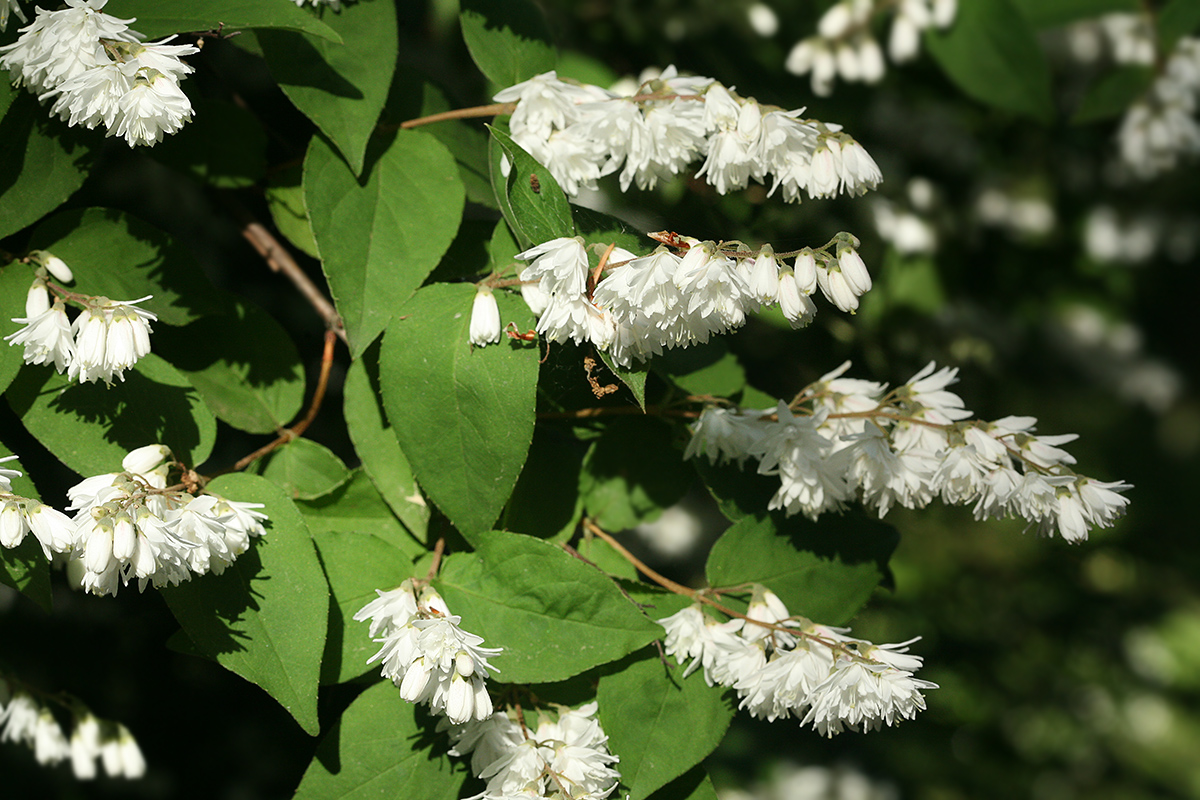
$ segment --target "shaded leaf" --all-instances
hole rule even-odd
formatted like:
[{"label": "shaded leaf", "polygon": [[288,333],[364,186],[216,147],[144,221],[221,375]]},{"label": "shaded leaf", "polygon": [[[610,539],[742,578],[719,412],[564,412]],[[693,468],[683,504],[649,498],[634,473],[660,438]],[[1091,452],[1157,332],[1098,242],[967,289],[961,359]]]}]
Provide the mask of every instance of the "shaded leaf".
[{"label": "shaded leaf", "polygon": [[155,159],[204,183],[223,189],[244,188],[257,184],[265,175],[267,136],[257,118],[248,110],[223,100],[201,97],[193,101],[194,119],[175,134],[166,137],[150,150]]},{"label": "shaded leaf", "polygon": [[445,558],[436,586],[452,612],[463,617],[463,628],[486,636],[488,646],[503,646],[504,652],[489,661],[500,670],[497,680],[515,683],[553,682],[563,680],[598,665],[614,661],[663,635],[662,628],[644,616],[604,574],[569,555],[556,545],[532,537],[496,531],[477,537],[478,553],[456,553]]},{"label": "shaded leaf", "polygon": [[328,495],[312,501],[298,501],[296,505],[304,516],[311,531],[317,533],[324,531],[351,531],[375,535],[404,552],[412,554],[414,558],[425,550],[424,546],[396,517],[363,471],[359,469],[352,471],[350,479]]},{"label": "shaded leaf", "polygon": [[307,32],[335,42],[340,41],[340,35],[316,16],[289,3],[264,3],[253,0],[207,0],[203,4],[191,0],[122,0],[120,8],[108,10],[124,18],[135,17],[137,21],[132,27],[152,39],[182,32],[216,30],[220,25],[224,32],[242,29],[277,29]]},{"label": "shaded leaf", "polygon": [[554,68],[556,56],[543,15],[536,5],[528,0],[462,0],[460,18],[462,34],[472,58],[483,74],[498,86],[507,87]]},{"label": "shaded leaf", "polygon": [[1094,83],[1087,91],[1071,119],[1072,123],[1079,124],[1088,123],[1121,115],[1150,88],[1154,79],[1154,71],[1150,67],[1138,66],[1123,66],[1110,71]]},{"label": "shaded leaf", "polygon": [[215,479],[206,489],[234,501],[263,503],[269,522],[265,535],[252,541],[252,547],[220,575],[205,575],[176,587],[162,589],[161,594],[194,645],[227,669],[264,689],[290,712],[305,731],[315,736],[320,729],[317,714],[317,689],[321,658],[325,643],[329,605],[329,590],[304,519],[280,489],[261,477],[243,474],[230,474]]},{"label": "shaded leaf", "polygon": [[304,169],[304,188],[308,212],[325,273],[338,310],[344,320],[353,355],[357,357],[386,326],[399,306],[419,287],[447,249],[459,227],[465,196],[453,157],[435,138],[422,132],[403,130],[372,140],[367,176],[361,183],[328,143],[317,136],[310,146]]},{"label": "shaded leaf", "polygon": [[612,421],[590,449],[584,463],[579,482],[586,512],[600,527],[613,531],[629,529],[644,521],[656,519],[665,508],[678,502],[692,483],[692,470],[682,462],[681,453],[673,447],[671,427],[659,419],[649,417],[631,417]]},{"label": "shaded leaf", "polygon": [[[523,249],[558,238],[574,236],[576,232],[569,203],[552,174],[515,142],[506,131],[495,125],[490,125],[491,141],[491,180],[505,218]],[[510,166],[508,176],[504,175],[499,165],[499,155],[502,151]]]},{"label": "shaded leaf", "polygon": [[273,452],[266,460],[260,474],[280,487],[292,499],[312,500],[328,494],[351,478],[351,473],[340,459],[326,447],[310,439],[296,438]]}]

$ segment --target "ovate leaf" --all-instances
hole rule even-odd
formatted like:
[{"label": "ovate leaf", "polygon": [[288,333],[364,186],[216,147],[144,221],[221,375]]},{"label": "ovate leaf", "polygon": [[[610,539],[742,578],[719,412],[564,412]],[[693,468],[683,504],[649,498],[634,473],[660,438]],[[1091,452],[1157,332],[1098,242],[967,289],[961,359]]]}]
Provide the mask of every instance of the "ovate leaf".
[{"label": "ovate leaf", "polygon": [[399,306],[419,287],[447,249],[459,227],[465,196],[454,159],[438,141],[424,132],[402,130],[372,141],[368,172],[362,183],[325,140],[314,137],[305,162],[304,187],[307,207],[323,267],[338,310],[344,320],[353,355],[357,357],[387,325]]},{"label": "ovate leaf", "polygon": [[[507,132],[494,125],[488,127],[491,134],[491,180],[504,217],[516,235],[521,248],[528,248],[557,238],[574,236],[576,232],[569,203],[554,177],[528,153],[513,141]],[[501,154],[508,159],[509,169],[506,176],[500,165]]]},{"label": "ovate leaf", "polygon": [[608,738],[611,751],[620,755],[621,784],[628,789],[630,800],[642,800],[696,765],[720,743],[735,712],[723,687],[708,685],[699,673],[683,678],[684,668],[671,659],[669,667],[663,663],[657,650],[647,649],[623,661],[616,670],[605,674],[600,681],[597,695],[599,720]]},{"label": "ovate leaf", "polygon": [[353,471],[349,480],[327,495],[312,501],[298,501],[297,506],[305,517],[311,531],[318,533],[324,531],[352,531],[370,534],[378,537],[415,558],[425,551],[425,547],[396,517],[364,472],[360,469]]},{"label": "ovate leaf", "polygon": [[310,534],[300,513],[280,489],[259,476],[231,473],[214,480],[206,489],[233,501],[262,503],[270,521],[264,536],[254,540],[251,547],[220,575],[206,575],[162,592],[164,599],[194,645],[226,668],[264,689],[290,712],[305,731],[315,736],[319,730],[317,714],[317,688],[329,610],[329,592]]},{"label": "ovate leaf", "polygon": [[272,433],[287,425],[301,409],[304,397],[304,371],[299,355],[291,338],[275,319],[258,307],[238,301],[230,314],[207,316],[181,329],[164,329],[156,332],[156,342],[162,344],[162,353],[192,384],[208,406],[219,418],[236,428],[252,433]]},{"label": "ovate leaf", "polygon": [[886,563],[899,538],[889,526],[862,518],[824,518],[818,523],[772,515],[741,520],[726,531],[713,547],[706,566],[707,579],[713,587],[758,583],[774,591],[792,612],[823,624],[838,625],[850,619],[866,601],[879,582],[888,575]]},{"label": "ovate leaf", "polygon": [[123,18],[136,17],[136,22],[132,27],[151,39],[183,32],[216,30],[220,25],[225,33],[242,29],[277,29],[307,32],[335,42],[341,41],[338,33],[316,16],[289,3],[265,3],[254,0],[207,0],[200,4],[193,0],[122,0],[120,8],[106,10]]},{"label": "ovate leaf", "polygon": [[69,128],[59,120],[48,118],[45,110],[28,91],[21,90],[0,123],[0,237],[7,236],[28,226],[63,203],[83,184],[94,158],[88,145],[92,137],[87,132]]},{"label": "ovate leaf", "polygon": [[[538,353],[507,340],[480,349],[470,345],[469,326],[475,288],[468,284],[434,284],[419,291],[400,311],[402,318],[388,329],[380,353],[380,380],[387,416],[421,487],[467,539],[492,527],[517,480],[533,435],[538,364]],[[502,320],[516,320],[520,329],[533,326],[526,306],[497,291]]]},{"label": "ovate leaf", "polygon": [[543,15],[536,5],[528,0],[462,0],[460,20],[464,40],[473,59],[483,74],[498,86],[507,87],[554,68],[556,56]]},{"label": "ovate leaf", "polygon": [[335,14],[326,14],[323,19],[342,39],[341,43],[295,32],[262,30],[257,36],[269,68],[284,93],[335,145],[357,174],[362,172],[366,147],[387,98],[398,52],[395,4],[386,0],[360,0]]},{"label": "ovate leaf", "polygon": [[280,487],[292,499],[312,500],[328,494],[350,479],[351,474],[340,458],[326,447],[310,439],[296,438],[274,451],[267,459],[260,474]]},{"label": "ovate leaf", "polygon": [[402,550],[373,534],[354,531],[326,530],[312,533],[330,589],[332,600],[328,634],[321,671],[321,684],[331,684],[345,682],[379,667],[367,663],[380,647],[369,635],[369,624],[353,620],[355,614],[378,596],[376,590],[390,590],[412,576],[414,552]]},{"label": "ovate leaf", "polygon": [[1055,111],[1051,95],[1049,70],[1033,29],[1011,0],[972,0],[960,4],[954,24],[946,31],[927,34],[926,41],[930,51],[950,80],[970,97],[1003,110],[1035,118],[1044,123],[1052,122]]},{"label": "ovate leaf", "polygon": [[1104,75],[1092,85],[1084,96],[1071,121],[1076,124],[1087,123],[1117,116],[1122,114],[1149,89],[1154,79],[1154,71],[1149,67],[1132,65],[1117,68]]},{"label": "ovate leaf", "polygon": [[[19,323],[11,322],[15,318],[25,318],[25,300],[29,289],[33,281],[34,271],[27,265],[14,260],[6,265],[0,267],[0,332],[0,339],[16,332],[22,327]],[[0,392],[4,391],[23,365],[23,347],[10,345],[7,341],[0,345]]]},{"label": "ovate leaf", "polygon": [[348,432],[365,471],[380,494],[413,535],[424,538],[430,514],[407,459],[401,449],[394,430],[386,418],[380,397],[378,356],[380,350],[374,345],[348,369],[345,382],[343,406]]},{"label": "ovate leaf", "polygon": [[6,393],[10,404],[27,429],[67,466],[84,476],[116,471],[127,452],[150,443],[164,443],[189,467],[202,464],[211,451],[216,431],[215,419],[184,376],[152,353],[139,360],[133,370],[126,371],[124,382],[118,381],[108,388],[102,383],[77,384],[46,366],[24,366]]},{"label": "ovate leaf", "polygon": [[648,417],[631,417],[616,420],[605,429],[604,433],[593,445],[584,461],[580,482],[586,513],[603,528],[616,531],[632,528],[641,522],[656,519],[665,508],[678,502],[686,492],[692,482],[692,470],[682,462],[682,454],[672,446],[671,428],[659,419]]},{"label": "ovate leaf", "polygon": [[478,552],[453,554],[445,559],[436,585],[453,613],[463,616],[463,628],[487,637],[487,645],[504,647],[504,653],[489,660],[500,672],[496,679],[504,682],[531,683],[562,681],[600,664],[614,661],[663,635],[662,628],[642,614],[606,576],[550,543],[527,536],[496,531],[478,537]]},{"label": "ovate leaf", "polygon": [[452,761],[427,733],[434,723],[415,706],[404,701],[390,681],[370,687],[352,703],[335,726],[322,741],[295,794],[295,800],[376,800],[382,798],[412,798],[416,800],[456,800],[466,771],[461,761]]},{"label": "ovate leaf", "polygon": [[75,281],[71,288],[82,293],[106,296],[114,300],[127,301],[153,295],[138,306],[158,315],[158,324],[184,325],[204,314],[223,312],[229,308],[226,296],[211,285],[186,248],[176,243],[162,231],[141,220],[113,209],[93,208],[61,212],[42,223],[33,231],[31,247],[49,251],[65,261],[73,270]]}]

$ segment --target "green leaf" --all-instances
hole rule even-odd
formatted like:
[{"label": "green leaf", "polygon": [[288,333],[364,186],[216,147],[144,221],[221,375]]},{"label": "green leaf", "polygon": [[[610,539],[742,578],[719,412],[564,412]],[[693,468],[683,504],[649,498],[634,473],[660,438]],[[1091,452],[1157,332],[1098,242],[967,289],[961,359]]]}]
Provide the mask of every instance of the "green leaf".
[{"label": "green leaf", "polygon": [[[25,318],[25,300],[29,289],[33,282],[34,272],[29,266],[13,260],[0,268],[0,330],[0,339],[14,333],[22,327],[19,323],[10,322],[15,318]],[[8,341],[0,344],[0,393],[6,389],[23,365],[23,347],[11,345]]]},{"label": "green leaf", "polygon": [[[577,544],[576,551],[606,574],[618,578],[635,583],[639,582],[639,574],[636,568],[610,544],[597,536],[590,535],[586,533]],[[659,615],[655,613],[651,615],[661,619],[667,615]]]},{"label": "green leaf", "polygon": [[970,97],[1000,109],[1030,117],[1047,124],[1053,120],[1055,113],[1050,87],[1049,71],[1032,27],[1014,6],[1012,0],[973,0],[960,4],[953,26],[946,32],[927,32],[925,39],[929,50],[951,81]]},{"label": "green leaf", "polygon": [[325,643],[330,600],[328,589],[311,537],[301,514],[279,488],[262,478],[242,473],[218,477],[206,489],[234,501],[262,503],[270,521],[265,534],[220,575],[205,575],[161,592],[172,612],[196,647],[227,669],[264,689],[291,713],[304,730],[312,735],[318,734],[317,695],[320,662]]},{"label": "green leaf", "polygon": [[583,504],[580,492],[580,470],[587,447],[563,430],[542,426],[535,430],[526,462],[506,507],[502,523],[505,529],[536,536],[564,541],[570,539],[583,513]]},{"label": "green leaf", "polygon": [[378,651],[379,645],[370,637],[367,624],[352,619],[358,611],[377,597],[376,590],[390,590],[412,576],[414,555],[419,556],[426,551],[414,547],[405,551],[374,535],[355,531],[328,530],[312,532],[330,589],[332,602],[327,639],[321,669],[321,684],[326,685],[348,681],[379,667],[368,665],[368,659]]},{"label": "green leaf", "polygon": [[74,272],[75,282],[72,288],[83,293],[106,296],[114,300],[132,300],[148,295],[154,296],[138,306],[156,314],[160,322],[169,325],[184,325],[204,314],[225,312],[230,307],[225,295],[211,285],[186,248],[176,243],[162,231],[134,217],[112,209],[94,208],[61,212],[42,223],[33,231],[31,247],[50,251],[68,264]]},{"label": "green leaf", "polygon": [[1096,17],[1107,12],[1124,12],[1137,13],[1142,9],[1141,0],[1014,0],[1014,5],[1034,28],[1040,29],[1062,25],[1079,19]]},{"label": "green leaf", "polygon": [[408,461],[400,447],[395,432],[386,418],[380,398],[378,357],[378,346],[372,345],[363,356],[351,364],[345,379],[343,405],[348,433],[366,474],[392,510],[416,537],[424,538],[427,530],[430,513]]},{"label": "green leaf", "polygon": [[238,301],[229,315],[207,316],[181,329],[164,329],[156,332],[155,346],[165,358],[189,380],[209,408],[221,419],[236,428],[252,433],[274,433],[294,418],[303,406],[305,382],[303,366],[292,339],[274,318],[261,309],[243,301]]},{"label": "green leaf", "polygon": [[1163,52],[1169,52],[1174,49],[1180,38],[1190,35],[1200,27],[1200,5],[1193,0],[1171,0],[1161,10],[1157,19],[1157,31]]},{"label": "green leaf", "polygon": [[296,438],[272,453],[267,459],[260,474],[280,487],[293,499],[312,500],[328,494],[351,478],[351,474],[341,459],[326,447],[310,439]]},{"label": "green leaf", "polygon": [[654,250],[652,244],[643,233],[616,217],[592,209],[576,206],[571,208],[572,213],[578,233],[589,243],[613,243],[637,255],[648,255]]},{"label": "green leaf", "polygon": [[257,118],[249,110],[219,99],[200,97],[194,101],[194,119],[175,134],[168,136],[150,150],[155,159],[201,182],[223,189],[246,188],[256,185],[265,175],[267,136]]},{"label": "green leaf", "polygon": [[87,144],[96,140],[95,135],[66,127],[60,120],[48,118],[45,110],[28,91],[20,91],[0,124],[0,237],[7,236],[30,225],[65,202],[83,183],[94,160],[94,154]]},{"label": "green leaf", "polygon": [[[434,284],[420,290],[401,310],[402,317],[385,334],[380,356],[380,379],[387,416],[423,490],[470,542],[476,534],[490,529],[508,498],[525,461],[534,428],[538,354],[510,340],[478,349],[469,343],[469,324],[476,287],[468,284]],[[533,326],[531,316],[521,300],[497,291],[502,320],[517,320],[519,329]]]},{"label": "green leaf", "polygon": [[723,339],[717,338],[705,345],[671,349],[653,359],[651,366],[654,371],[666,377],[686,392],[693,395],[707,395],[719,397],[731,397],[747,386],[745,372],[736,356],[728,351],[728,347]]},{"label": "green leaf", "polygon": [[380,798],[402,798],[416,800],[456,800],[466,771],[461,762],[452,761],[440,748],[430,749],[435,739],[429,733],[433,723],[425,713],[402,699],[396,687],[389,682],[375,684],[356,698],[335,726],[323,739],[296,792],[293,800],[376,800]]},{"label": "green leaf", "polygon": [[303,252],[314,258],[318,257],[316,245],[308,215],[302,183],[302,164],[294,164],[286,168],[275,171],[269,178],[264,194],[270,212],[276,227],[290,243]]},{"label": "green leaf", "polygon": [[882,578],[888,577],[887,561],[898,540],[895,531],[882,523],[861,518],[824,518],[818,523],[772,515],[759,518],[746,518],[736,523],[719,538],[709,555],[705,571],[709,584],[715,587],[758,583],[774,591],[792,612],[823,624],[836,625],[846,622],[862,607]]},{"label": "green leaf", "polygon": [[1082,124],[1110,118],[1123,114],[1139,98],[1149,89],[1154,79],[1154,72],[1151,68],[1142,66],[1121,66],[1105,74],[1088,89],[1070,121],[1075,124]]},{"label": "green leaf", "polygon": [[[647,374],[647,366],[643,363],[638,363],[634,366],[629,368],[617,365],[606,350],[600,353],[603,362],[610,372],[618,378],[631,392],[635,401],[643,409],[645,405],[645,385]],[[602,380],[602,384],[607,382]]]},{"label": "green leaf", "polygon": [[695,767],[674,780],[659,790],[652,796],[654,800],[717,800],[718,796],[710,777],[702,767]]},{"label": "green leaf", "polygon": [[310,529],[314,534],[326,531],[352,531],[375,535],[397,548],[416,557],[425,551],[425,547],[396,517],[381,497],[365,473],[361,469],[352,471],[350,480],[325,497],[311,501],[298,501],[296,505],[304,516]]},{"label": "green leaf", "polygon": [[137,22],[131,26],[152,40],[175,33],[216,30],[219,26],[225,33],[241,29],[278,29],[305,32],[339,43],[340,35],[316,16],[289,3],[264,3],[259,0],[209,0],[199,3],[194,0],[121,0],[120,8],[106,10],[123,18],[136,17]]},{"label": "green leaf", "polygon": [[212,449],[216,431],[215,419],[185,377],[153,353],[142,358],[131,371],[126,371],[124,381],[107,388],[104,384],[76,384],[46,366],[24,366],[6,393],[10,404],[27,429],[67,466],[84,476],[116,471],[129,451],[148,444],[161,443],[170,447],[176,456],[192,467],[202,464]]},{"label": "green leaf", "polygon": [[[511,139],[507,132],[493,125],[487,127],[491,134],[491,180],[505,218],[523,249],[558,238],[574,236],[576,232],[569,202],[551,173]],[[510,167],[508,175],[504,175],[499,165],[500,151],[507,157]]]},{"label": "green leaf", "polygon": [[341,36],[344,45],[289,31],[260,31],[257,36],[267,64],[280,87],[297,108],[308,117],[337,148],[356,174],[362,173],[367,145],[387,98],[398,54],[396,11],[394,4],[388,0],[361,0],[343,8],[341,13],[324,15],[323,20]]},{"label": "green leaf", "polygon": [[326,141],[314,137],[305,162],[304,187],[308,211],[324,270],[338,310],[344,320],[354,358],[387,326],[397,308],[419,287],[447,249],[459,228],[465,195],[453,158],[435,138],[422,132],[401,130],[372,141],[369,172],[362,184]]},{"label": "green leaf", "polygon": [[488,646],[503,647],[505,652],[489,661],[500,670],[498,680],[514,683],[555,682],[620,658],[663,635],[662,628],[643,615],[608,578],[551,543],[526,536],[496,531],[477,538],[479,552],[454,554],[445,558],[436,586],[453,613],[463,616],[463,628],[486,637]]},{"label": "green leaf", "polygon": [[27,596],[48,613],[52,607],[52,598],[49,563],[45,557],[37,540],[31,533],[27,533],[23,542],[15,548],[0,547],[0,583],[8,586]]},{"label": "green leaf", "polygon": [[580,483],[586,512],[600,527],[613,531],[629,529],[642,522],[656,519],[664,509],[680,500],[691,484],[693,471],[682,462],[681,453],[673,447],[671,427],[659,419],[649,417],[631,417],[614,420],[592,446],[584,462]]},{"label": "green leaf", "polygon": [[625,660],[618,669],[601,677],[597,695],[599,721],[608,737],[610,750],[620,756],[621,784],[627,788],[630,800],[642,800],[698,764],[720,743],[735,712],[723,687],[708,686],[700,675],[683,678],[684,668],[671,661],[670,669],[664,665],[656,649],[648,649]]},{"label": "green leaf", "polygon": [[0,81],[0,120],[2,120],[14,102],[21,90],[8,81]]},{"label": "green leaf", "polygon": [[463,37],[472,58],[482,73],[499,87],[508,87],[554,68],[557,59],[542,12],[529,0],[462,0],[460,20]]},{"label": "green leaf", "polygon": [[[464,120],[446,120],[427,127],[427,131],[445,145],[457,161],[468,201],[498,209],[496,198],[491,186],[487,156],[487,135]],[[452,106],[440,89],[425,81],[422,85],[422,103],[416,115],[426,116],[451,110]],[[395,84],[410,92],[413,79],[401,72]],[[406,79],[409,83],[400,83]]]}]

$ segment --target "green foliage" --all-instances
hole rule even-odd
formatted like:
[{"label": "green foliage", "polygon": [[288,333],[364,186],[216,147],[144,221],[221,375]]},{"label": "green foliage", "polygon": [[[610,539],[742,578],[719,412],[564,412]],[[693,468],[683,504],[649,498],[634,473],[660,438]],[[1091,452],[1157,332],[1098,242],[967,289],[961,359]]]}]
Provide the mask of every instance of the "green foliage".
[{"label": "green foliage", "polygon": [[265,4],[251,0],[207,0],[203,3],[197,3],[192,0],[122,0],[119,12],[115,9],[107,9],[120,17],[136,17],[137,22],[133,27],[151,39],[187,31],[201,32],[220,29],[225,33],[242,29],[277,29],[309,33],[333,42],[341,42],[340,34],[319,18],[291,4]]},{"label": "green foliage", "polygon": [[321,656],[325,643],[330,597],[313,542],[303,517],[281,490],[262,478],[241,474],[223,476],[209,484],[208,490],[237,501],[262,503],[270,521],[265,535],[253,541],[251,548],[220,575],[210,575],[161,591],[171,610],[193,644],[205,655],[260,687],[278,701],[310,735],[318,734],[317,689]]},{"label": "green foliage", "polygon": [[623,530],[657,518],[663,509],[679,501],[692,483],[692,471],[681,462],[681,453],[672,446],[672,432],[669,426],[657,419],[645,417],[616,419],[592,445],[584,461],[584,470],[580,478],[580,493],[584,499],[586,513],[602,527],[611,530]]},{"label": "green foliage", "polygon": [[426,550],[423,543],[425,528],[410,528],[393,513],[365,473],[360,469],[352,472],[350,479],[328,495],[311,501],[299,501],[297,505],[314,534],[326,531],[354,531],[377,536],[396,548],[410,555],[414,559]]},{"label": "green foliage", "polygon": [[366,181],[361,181],[325,140],[315,136],[305,160],[304,181],[306,205],[322,263],[336,305],[345,325],[354,356],[360,355],[387,326],[400,304],[419,287],[449,246],[460,223],[465,194],[452,156],[436,139],[420,131],[403,131],[377,136],[369,147]]},{"label": "green foliage", "polygon": [[260,474],[280,487],[293,499],[313,500],[328,494],[351,478],[351,474],[344,463],[329,449],[309,439],[296,438],[271,453],[265,461]]},{"label": "green foliage", "polygon": [[254,186],[265,177],[267,137],[257,119],[246,109],[222,100],[200,98],[194,102],[195,119],[176,134],[166,138],[153,149],[154,158],[200,181],[222,189],[246,188]]},{"label": "green foliage", "polygon": [[597,692],[598,714],[613,751],[621,754],[621,784],[628,789],[631,800],[643,800],[698,763],[719,744],[735,712],[722,687],[709,686],[698,673],[684,679],[684,667],[674,663],[664,664],[656,648],[648,648],[624,660],[601,678]]},{"label": "green foliage", "polygon": [[[357,175],[362,174],[367,146],[388,95],[397,51],[396,13],[394,5],[386,0],[362,0],[344,8],[341,13],[325,15],[324,20],[343,40],[337,42],[315,35],[276,30],[259,31],[258,37],[265,59],[281,89],[335,146]],[[363,59],[362,52],[371,52],[371,59]]]},{"label": "green foliage", "polygon": [[[475,289],[469,285],[434,284],[421,289],[400,311],[401,318],[388,329],[380,354],[380,382],[387,416],[420,486],[435,504],[470,541],[492,527],[513,488],[532,439],[538,366],[536,353],[514,342],[474,349],[469,343],[469,324]],[[532,317],[500,294],[503,319],[516,319],[521,330],[532,327]]]},{"label": "green foliage", "polygon": [[1014,4],[1035,28],[1043,28],[1061,25],[1083,18],[1094,17],[1099,14],[1111,12],[1137,13],[1143,8],[1139,0],[1014,0]]},{"label": "green foliage", "polygon": [[370,687],[350,705],[334,728],[324,737],[295,794],[296,800],[363,800],[382,797],[420,798],[424,800],[453,800],[458,797],[464,770],[446,756],[444,750],[427,732],[430,721],[413,706],[401,700],[394,686],[387,682]]},{"label": "green foliage", "polygon": [[83,184],[94,155],[82,145],[86,135],[76,130],[68,130],[58,122],[46,119],[36,101],[28,92],[21,91],[0,121],[0,236],[7,236],[33,223],[62,204]]},{"label": "green foliage", "polygon": [[931,53],[950,79],[969,96],[1000,109],[1031,117],[1043,123],[1052,122],[1055,112],[1051,95],[1049,71],[1031,26],[1010,0],[973,0],[961,4],[954,25],[946,32],[926,35],[926,42]]},{"label": "green foliage", "polygon": [[1124,66],[1113,70],[1100,78],[1088,91],[1081,101],[1072,118],[1073,123],[1084,124],[1121,115],[1150,88],[1154,78],[1153,70],[1147,67],[1135,66]]},{"label": "green foliage", "polygon": [[163,443],[187,464],[200,465],[207,459],[216,438],[215,415],[205,406],[186,377],[152,352],[125,374],[125,380],[107,388],[103,383],[73,383],[49,366],[24,366],[6,393],[10,405],[23,424],[65,465],[84,476],[120,471],[121,460],[131,450],[150,443]]},{"label": "green foliage", "polygon": [[639,612],[608,578],[592,567],[572,557],[556,545],[523,535],[495,531],[476,537],[476,552],[448,556],[434,584],[468,630],[487,632],[488,645],[503,644],[504,652],[490,661],[499,671],[498,680],[515,683],[556,682],[627,655],[662,635],[662,628]]},{"label": "green foliage", "polygon": [[543,16],[538,8],[529,0],[462,0],[460,19],[463,37],[473,60],[481,72],[495,84],[502,87],[510,86],[554,68],[556,57]]},{"label": "green foliage", "polygon": [[[576,232],[569,203],[553,176],[497,126],[490,126],[491,172],[492,185],[505,218],[523,249],[558,238],[574,236]],[[509,166],[507,176],[500,165],[501,155],[506,158]]]},{"label": "green foliage", "polygon": [[[5,336],[17,330],[16,324],[10,322],[11,318],[25,318],[25,299],[33,280],[34,271],[25,265],[14,261],[0,267],[0,324],[5,330]],[[0,391],[6,388],[22,367],[23,361],[23,348],[11,346],[6,342],[0,349]]]}]

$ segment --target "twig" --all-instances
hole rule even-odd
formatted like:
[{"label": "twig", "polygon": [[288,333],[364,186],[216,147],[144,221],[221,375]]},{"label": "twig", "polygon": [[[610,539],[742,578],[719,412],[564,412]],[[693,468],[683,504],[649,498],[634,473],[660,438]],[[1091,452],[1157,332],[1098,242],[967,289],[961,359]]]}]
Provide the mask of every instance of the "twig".
[{"label": "twig", "polygon": [[435,544],[433,555],[433,559],[426,576],[425,580],[429,581],[437,575],[445,549],[445,538],[440,536]]},{"label": "twig", "polygon": [[[423,117],[411,119],[400,123],[399,128],[408,129],[447,120],[471,118],[477,118],[510,114],[516,109],[516,103],[497,103],[436,113]],[[386,130],[389,126],[381,126]]]},{"label": "twig", "polygon": [[235,202],[232,207],[243,225],[242,234],[274,272],[282,272],[306,298],[325,322],[327,328],[335,333],[344,343],[348,343],[343,321],[332,304],[302,270],[290,253],[267,229],[253,218],[246,209]]}]

